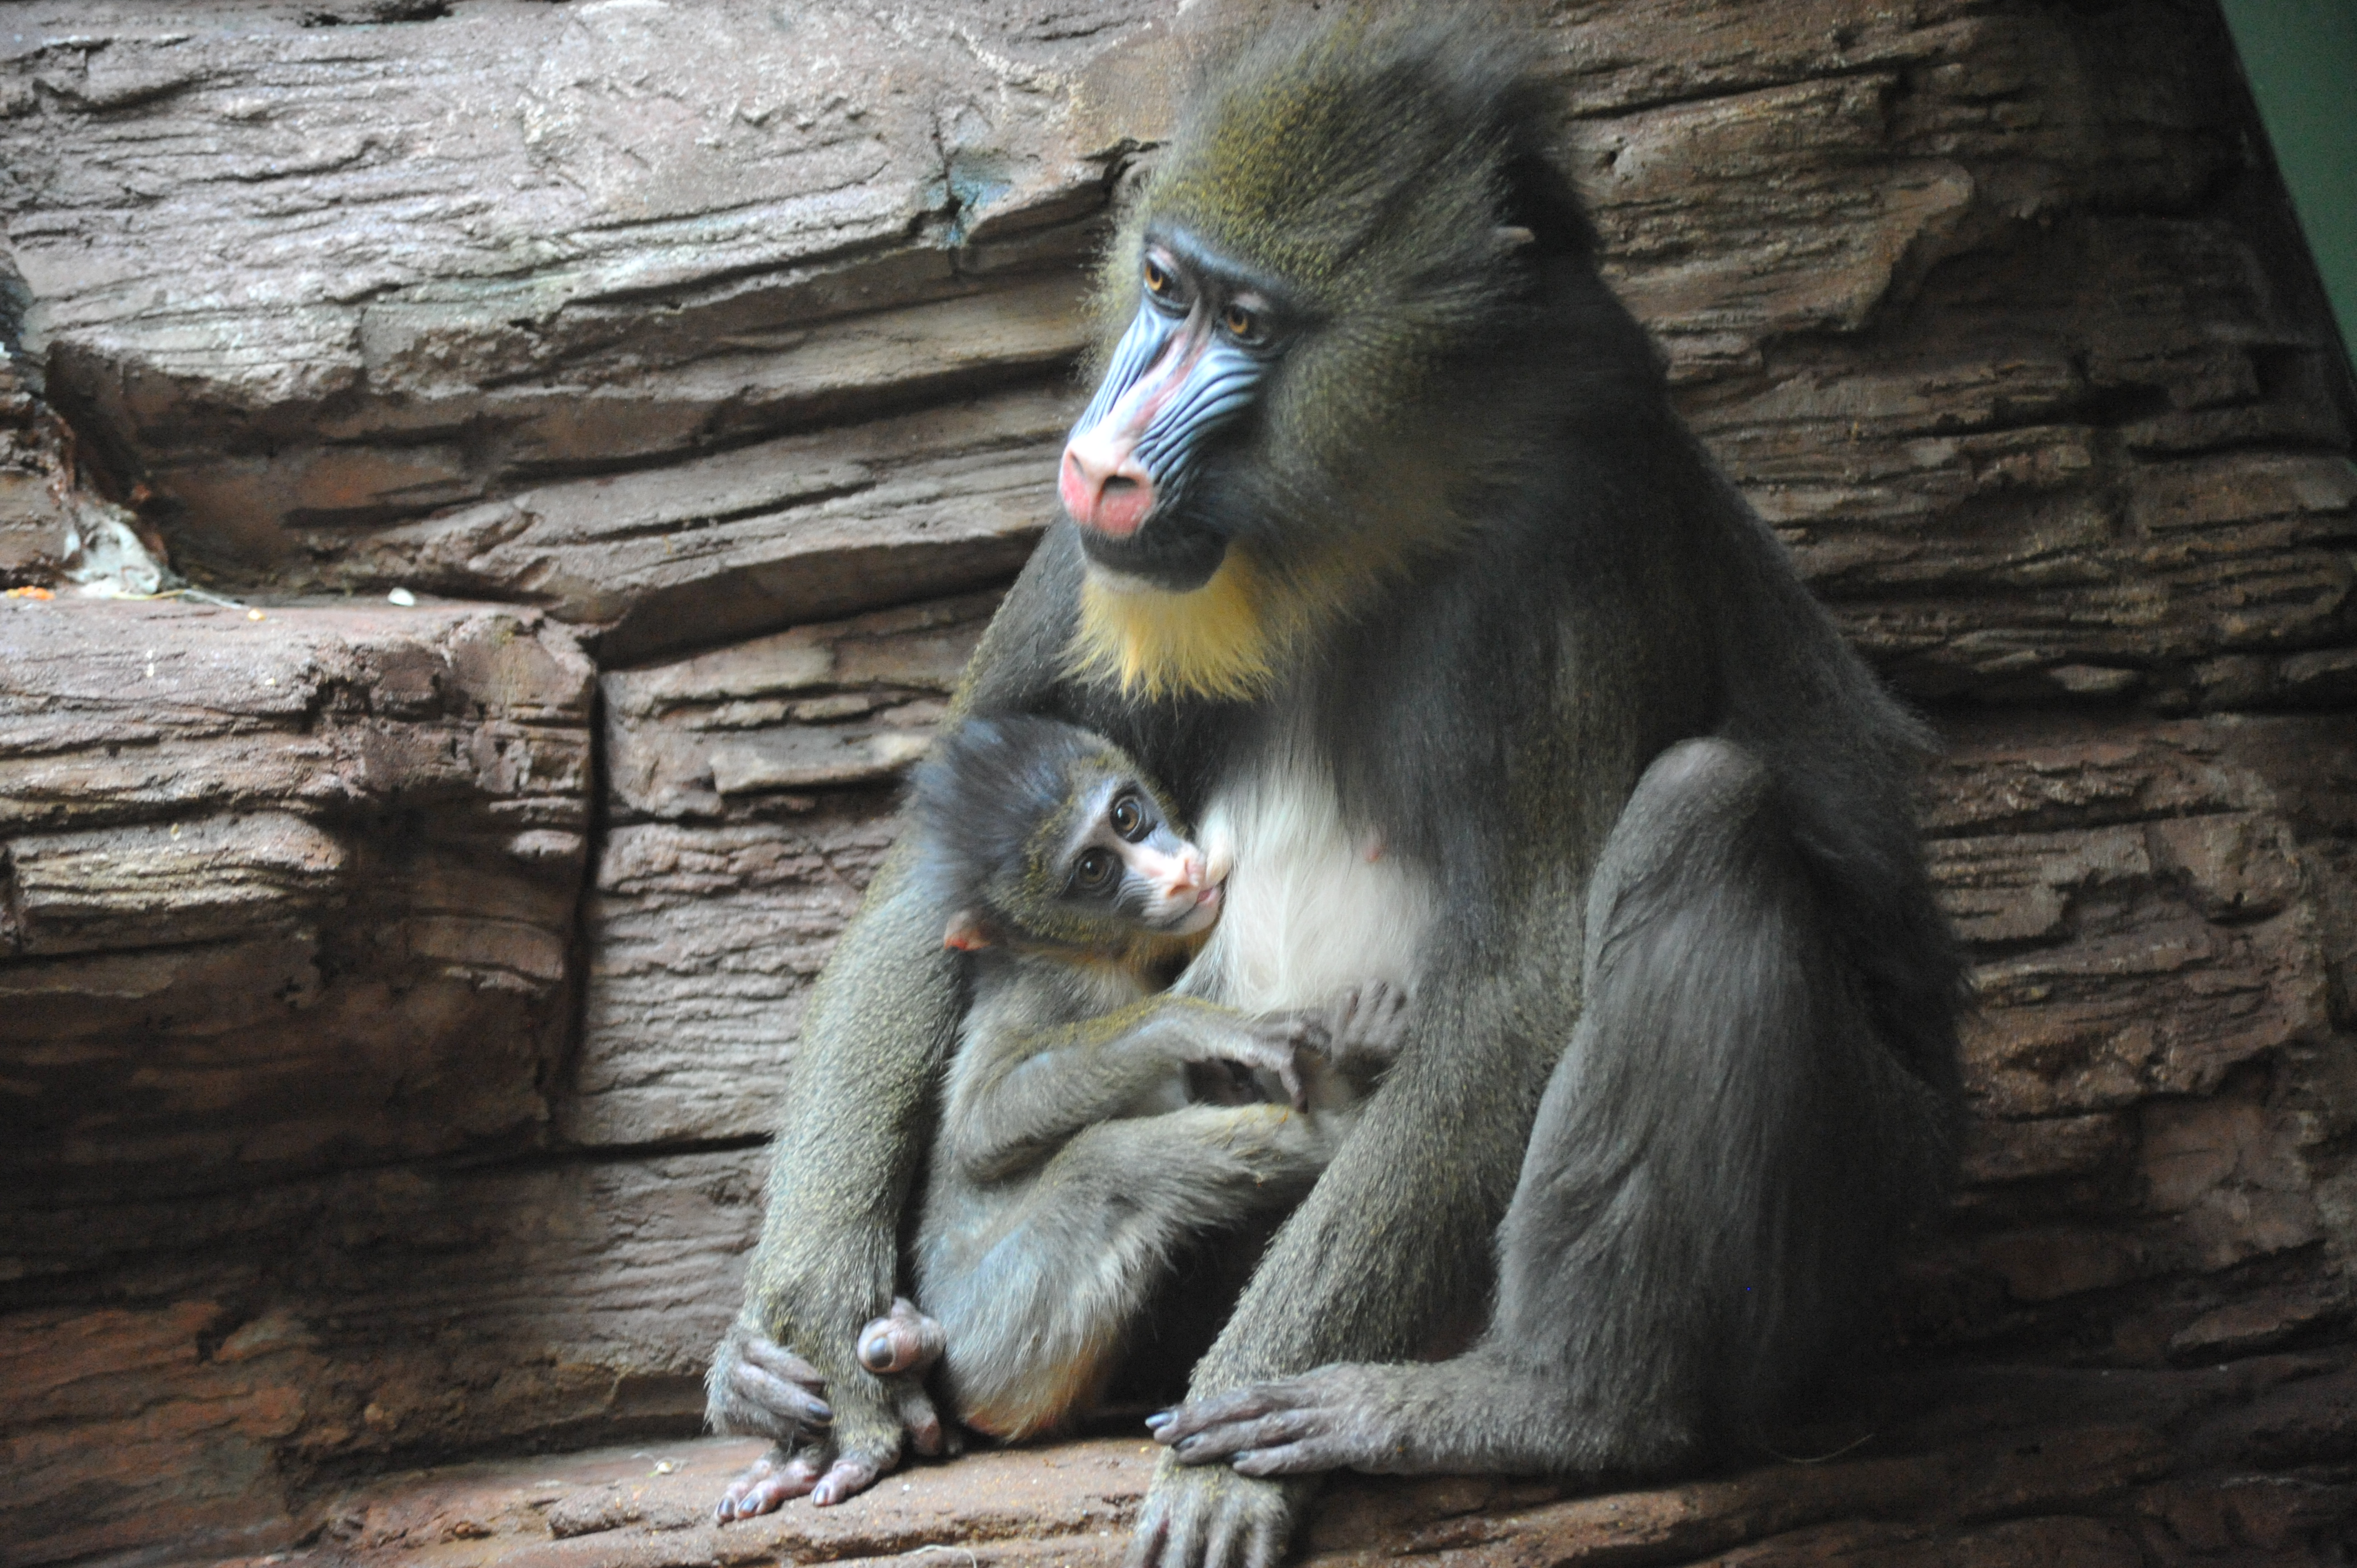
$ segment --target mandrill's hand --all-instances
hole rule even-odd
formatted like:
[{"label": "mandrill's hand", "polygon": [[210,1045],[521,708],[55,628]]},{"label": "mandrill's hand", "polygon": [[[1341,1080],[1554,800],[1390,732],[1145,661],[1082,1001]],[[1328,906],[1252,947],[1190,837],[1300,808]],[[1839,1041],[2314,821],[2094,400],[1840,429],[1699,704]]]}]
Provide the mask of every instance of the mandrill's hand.
[{"label": "mandrill's hand", "polygon": [[905,1445],[925,1455],[942,1451],[943,1425],[920,1384],[909,1379],[878,1380],[856,1373],[834,1387],[812,1363],[741,1322],[733,1326],[716,1349],[707,1381],[709,1423],[717,1432],[770,1436],[778,1446],[734,1479],[715,1509],[720,1522],[758,1516],[807,1493],[819,1507],[839,1502],[866,1490],[899,1464]]},{"label": "mandrill's hand", "polygon": [[706,1380],[708,1423],[720,1432],[738,1435],[768,1435],[784,1448],[797,1448],[828,1434],[834,1419],[823,1375],[808,1362],[741,1321],[732,1325],[716,1348]]},{"label": "mandrill's hand", "polygon": [[1166,1454],[1146,1499],[1125,1561],[1125,1568],[1276,1568],[1283,1560],[1295,1524],[1317,1490],[1318,1480],[1265,1481],[1243,1477],[1223,1466],[1186,1468]]},{"label": "mandrill's hand", "polygon": [[1152,1436],[1171,1449],[1170,1458],[1182,1465],[1230,1464],[1242,1475],[1263,1477],[1317,1474],[1340,1467],[1391,1474],[1419,1473],[1434,1466],[1411,1436],[1409,1383],[1426,1368],[1335,1363],[1292,1378],[1232,1390],[1148,1418]]}]

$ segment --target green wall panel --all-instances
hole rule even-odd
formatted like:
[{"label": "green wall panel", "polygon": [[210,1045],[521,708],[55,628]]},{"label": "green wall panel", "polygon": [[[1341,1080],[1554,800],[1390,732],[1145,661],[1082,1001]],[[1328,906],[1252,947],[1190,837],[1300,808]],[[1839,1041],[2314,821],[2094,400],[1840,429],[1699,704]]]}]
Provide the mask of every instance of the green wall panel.
[{"label": "green wall panel", "polygon": [[2336,312],[2344,345],[2357,341],[2357,0],[2223,0],[2224,12],[2293,201]]}]

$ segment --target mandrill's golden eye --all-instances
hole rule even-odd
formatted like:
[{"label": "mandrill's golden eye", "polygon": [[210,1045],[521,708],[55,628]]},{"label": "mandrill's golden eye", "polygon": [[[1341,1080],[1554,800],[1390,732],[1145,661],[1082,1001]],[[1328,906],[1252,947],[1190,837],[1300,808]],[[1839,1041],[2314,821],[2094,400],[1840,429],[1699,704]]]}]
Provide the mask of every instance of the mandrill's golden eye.
[{"label": "mandrill's golden eye", "polygon": [[1261,322],[1255,312],[1240,304],[1230,303],[1222,313],[1221,324],[1229,334],[1239,341],[1248,343],[1255,341],[1261,333]]},{"label": "mandrill's golden eye", "polygon": [[1146,289],[1156,297],[1168,300],[1175,296],[1178,282],[1169,271],[1150,257],[1144,263],[1144,279]]}]

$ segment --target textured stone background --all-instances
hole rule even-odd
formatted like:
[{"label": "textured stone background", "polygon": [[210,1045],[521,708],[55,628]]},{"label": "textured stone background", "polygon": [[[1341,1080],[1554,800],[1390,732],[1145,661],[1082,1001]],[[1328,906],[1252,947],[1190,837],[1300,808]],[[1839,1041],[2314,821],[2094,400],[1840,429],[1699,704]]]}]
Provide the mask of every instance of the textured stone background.
[{"label": "textured stone background", "polygon": [[[834,1518],[693,1529],[728,1444],[683,1445],[757,1216],[761,1140],[807,986],[890,834],[889,800],[1001,587],[1046,522],[1106,202],[1162,133],[1189,63],[1254,6],[1038,0],[859,5],[392,0],[0,3],[0,585],[57,588],[0,608],[0,1562],[200,1560],[305,1543],[323,1559],[719,1562],[873,1555],[960,1538],[994,1561],[1103,1556],[1136,1493],[1131,1445],[924,1473]],[[1948,738],[1925,797],[1939,883],[1978,961],[1967,1187],[1910,1267],[1898,1313],[1924,1393],[1843,1460],[1586,1503],[1489,1485],[1344,1489],[1313,1544],[1338,1563],[1451,1550],[1501,1562],[2325,1563],[2357,1546],[2357,488],[2349,377],[2207,0],[1568,0],[1523,6],[1566,93],[1562,142],[1609,238],[1615,283],[1659,335],[1687,413],[1867,653]],[[106,532],[133,532],[228,605],[75,592]],[[456,1455],[621,1442],[604,1456],[426,1483],[366,1479]]]}]

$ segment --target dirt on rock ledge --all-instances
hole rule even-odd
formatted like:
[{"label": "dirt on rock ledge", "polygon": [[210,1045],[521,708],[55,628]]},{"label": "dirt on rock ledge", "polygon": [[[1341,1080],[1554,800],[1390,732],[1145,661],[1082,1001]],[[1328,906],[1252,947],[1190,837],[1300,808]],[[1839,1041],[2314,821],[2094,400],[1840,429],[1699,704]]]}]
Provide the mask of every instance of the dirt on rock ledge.
[{"label": "dirt on rock ledge", "polygon": [[[2196,1371],[2149,1373],[1990,1368],[1883,1388],[1857,1412],[1772,1440],[1819,1458],[1760,1459],[1667,1487],[1594,1490],[1533,1479],[1339,1477],[1298,1542],[1301,1560],[1320,1568],[1405,1562],[1593,1568],[1706,1563],[1754,1568],[1860,1563],[1905,1568],[2163,1568],[2179,1563],[2318,1564],[2342,1561],[2357,1531],[2357,1364],[2346,1356],[2264,1358]],[[1141,1439],[1103,1438],[918,1465],[848,1502],[821,1510],[799,1500],[763,1519],[716,1526],[709,1510],[728,1477],[764,1450],[759,1440],[699,1439],[479,1464],[379,1479],[327,1504],[313,1547],[242,1563],[314,1568],[663,1568],[939,1558],[952,1565],[1118,1563],[1159,1450]]]}]

